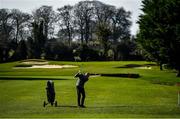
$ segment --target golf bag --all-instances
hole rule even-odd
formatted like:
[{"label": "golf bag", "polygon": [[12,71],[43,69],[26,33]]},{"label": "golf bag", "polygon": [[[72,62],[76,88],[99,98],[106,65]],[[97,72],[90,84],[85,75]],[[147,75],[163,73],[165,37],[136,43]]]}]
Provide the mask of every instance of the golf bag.
[{"label": "golf bag", "polygon": [[43,104],[44,107],[48,104],[50,103],[52,107],[54,103],[56,108],[57,106],[57,101],[55,101],[55,95],[54,82],[50,80],[48,80],[47,83],[46,91],[47,95],[47,102],[48,100],[47,104],[45,100]]}]

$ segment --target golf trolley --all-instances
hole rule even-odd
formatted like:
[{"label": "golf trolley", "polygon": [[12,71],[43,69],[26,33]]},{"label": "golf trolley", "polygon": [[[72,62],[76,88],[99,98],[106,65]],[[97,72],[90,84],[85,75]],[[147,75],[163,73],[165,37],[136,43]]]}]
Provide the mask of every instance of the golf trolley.
[{"label": "golf trolley", "polygon": [[51,104],[51,106],[55,105],[53,106],[57,107],[57,101],[55,101],[55,95],[54,82],[50,80],[48,80],[47,83],[46,91],[47,95],[47,101],[49,102],[44,101],[43,105],[44,107],[49,104]]}]

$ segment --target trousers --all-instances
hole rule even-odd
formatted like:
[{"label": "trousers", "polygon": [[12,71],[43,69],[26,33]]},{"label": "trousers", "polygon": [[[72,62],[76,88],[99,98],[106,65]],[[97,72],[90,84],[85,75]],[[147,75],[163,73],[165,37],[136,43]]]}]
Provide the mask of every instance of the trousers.
[{"label": "trousers", "polygon": [[84,88],[78,86],[76,87],[77,91],[77,100],[78,106],[84,106],[85,97],[86,95],[85,96],[85,92]]}]

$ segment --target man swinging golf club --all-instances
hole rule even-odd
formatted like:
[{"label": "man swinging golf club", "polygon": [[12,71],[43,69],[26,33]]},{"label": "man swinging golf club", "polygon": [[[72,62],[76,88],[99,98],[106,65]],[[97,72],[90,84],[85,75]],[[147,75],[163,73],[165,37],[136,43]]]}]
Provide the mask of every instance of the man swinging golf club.
[{"label": "man swinging golf club", "polygon": [[85,82],[87,82],[90,75],[89,73],[82,74],[80,71],[75,75],[75,78],[78,78],[76,84],[77,93],[77,97],[78,107],[80,107],[84,108],[85,106],[84,107],[85,93],[84,86]]}]

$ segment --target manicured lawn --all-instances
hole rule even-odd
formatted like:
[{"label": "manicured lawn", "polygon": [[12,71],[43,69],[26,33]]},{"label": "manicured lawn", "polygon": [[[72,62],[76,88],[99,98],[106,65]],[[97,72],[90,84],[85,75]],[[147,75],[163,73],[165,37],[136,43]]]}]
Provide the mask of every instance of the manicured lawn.
[{"label": "manicured lawn", "polygon": [[[18,62],[6,63],[0,64],[0,117],[49,117],[47,118],[56,117],[73,117],[77,118],[84,117],[105,117],[109,118],[128,117],[180,117],[180,108],[177,104],[177,93],[180,88],[176,87],[176,82],[180,82],[180,78],[177,78],[174,71],[165,70],[161,72],[157,66],[152,65],[152,69],[123,68],[120,67],[130,64],[142,65],[147,64],[155,64],[151,62],[134,61],[118,62],[60,62],[50,61],[50,64],[71,64],[80,66],[76,68],[52,69],[14,69],[13,67],[20,63]],[[140,76],[140,78],[133,78],[111,77],[91,77],[85,86],[87,95],[85,103],[87,108],[76,108],[76,91],[75,86],[76,80],[73,78],[74,74],[80,69],[84,72],[89,71],[87,72],[99,74],[106,73],[106,74],[123,73],[138,73]],[[43,101],[46,100],[46,82],[49,78],[55,81],[56,98],[58,102],[58,107],[51,107],[50,105],[44,108],[43,105]]]}]

